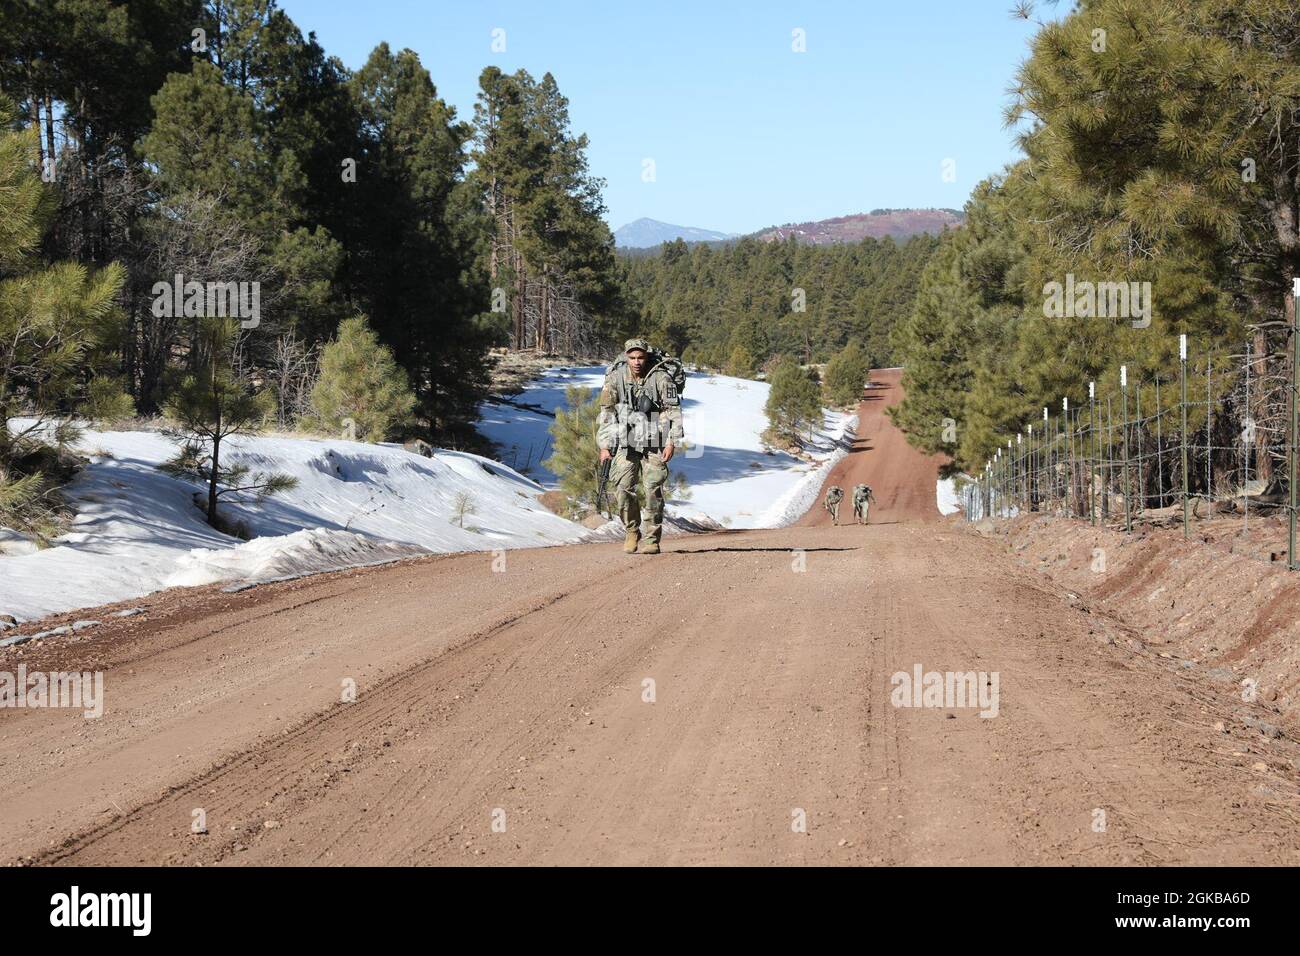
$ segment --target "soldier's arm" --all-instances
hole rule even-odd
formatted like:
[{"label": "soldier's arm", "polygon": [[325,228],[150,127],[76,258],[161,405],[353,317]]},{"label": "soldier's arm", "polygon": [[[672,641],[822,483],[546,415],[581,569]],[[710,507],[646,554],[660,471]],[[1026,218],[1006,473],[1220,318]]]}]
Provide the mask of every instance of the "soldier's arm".
[{"label": "soldier's arm", "polygon": [[611,376],[607,374],[599,397],[600,411],[598,418],[598,427],[597,436],[598,448],[602,450],[613,450],[617,443],[618,436],[616,407],[618,400],[617,389]]}]

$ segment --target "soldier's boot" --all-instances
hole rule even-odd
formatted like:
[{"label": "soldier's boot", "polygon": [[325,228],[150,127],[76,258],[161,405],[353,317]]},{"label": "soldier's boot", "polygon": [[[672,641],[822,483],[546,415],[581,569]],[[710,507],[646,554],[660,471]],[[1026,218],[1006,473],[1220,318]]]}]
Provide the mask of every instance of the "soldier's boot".
[{"label": "soldier's boot", "polygon": [[640,506],[633,488],[635,475],[619,457],[620,469],[616,489],[619,512],[624,524],[625,532],[624,552],[628,554],[636,553],[641,536],[640,528],[641,522]]},{"label": "soldier's boot", "polygon": [[627,502],[623,510],[623,517],[625,529],[624,553],[633,554],[637,552],[639,543],[642,537],[640,528],[641,522],[640,508],[634,496]]}]

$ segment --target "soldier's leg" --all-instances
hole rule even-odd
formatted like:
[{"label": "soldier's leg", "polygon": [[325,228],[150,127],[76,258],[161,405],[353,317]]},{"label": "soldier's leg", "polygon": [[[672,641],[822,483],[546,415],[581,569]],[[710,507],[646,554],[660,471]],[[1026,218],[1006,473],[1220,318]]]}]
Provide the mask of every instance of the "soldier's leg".
[{"label": "soldier's leg", "polygon": [[669,475],[668,466],[658,453],[651,452],[646,454],[642,468],[642,476],[646,508],[646,543],[657,549],[661,538],[664,507],[664,497],[663,490]]},{"label": "soldier's leg", "polygon": [[627,534],[639,534],[641,518],[636,492],[637,481],[641,468],[641,455],[620,447],[611,466],[610,482],[614,485],[615,501]]}]

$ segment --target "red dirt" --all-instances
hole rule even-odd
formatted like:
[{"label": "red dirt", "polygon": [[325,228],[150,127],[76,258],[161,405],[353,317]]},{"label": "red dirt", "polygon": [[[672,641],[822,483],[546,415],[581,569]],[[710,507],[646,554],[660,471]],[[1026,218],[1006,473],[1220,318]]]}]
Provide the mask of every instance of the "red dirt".
[{"label": "red dirt", "polygon": [[831,518],[821,504],[830,485],[838,485],[846,495],[840,510],[840,524],[852,523],[851,491],[856,484],[864,483],[872,487],[875,500],[869,510],[869,524],[879,524],[906,521],[938,521],[941,517],[937,507],[936,484],[940,468],[948,462],[944,456],[928,456],[909,445],[903,432],[895,427],[885,410],[902,400],[901,369],[873,370],[858,409],[857,438],[848,454],[834,466],[822,487],[815,505],[797,523],[806,527],[831,526]]}]

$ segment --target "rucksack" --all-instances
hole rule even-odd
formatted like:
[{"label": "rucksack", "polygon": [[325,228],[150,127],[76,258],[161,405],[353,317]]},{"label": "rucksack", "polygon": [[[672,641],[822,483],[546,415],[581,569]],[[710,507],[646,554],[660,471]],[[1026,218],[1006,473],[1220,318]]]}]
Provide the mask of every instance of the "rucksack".
[{"label": "rucksack", "polygon": [[[647,380],[650,373],[660,368],[668,374],[679,397],[683,394],[686,381],[686,371],[681,361],[674,357],[658,352],[650,352],[649,370],[647,372]],[[607,369],[607,374],[611,374],[620,367],[627,364],[626,355],[622,355]]]}]

